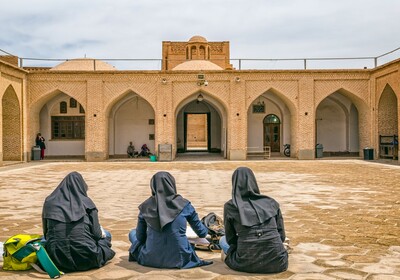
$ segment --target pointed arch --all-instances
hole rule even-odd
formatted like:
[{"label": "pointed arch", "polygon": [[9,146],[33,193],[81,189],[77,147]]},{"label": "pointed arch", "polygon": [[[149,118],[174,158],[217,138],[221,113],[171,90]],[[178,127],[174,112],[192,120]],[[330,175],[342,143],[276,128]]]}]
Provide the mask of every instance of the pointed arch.
[{"label": "pointed arch", "polygon": [[249,110],[249,107],[261,96],[267,93],[271,93],[275,95],[285,103],[285,104],[289,109],[292,114],[295,114],[296,110],[296,106],[295,105],[287,96],[277,89],[273,87],[270,87],[258,95],[257,96],[253,96],[255,97],[247,103],[247,110]]},{"label": "pointed arch", "polygon": [[151,107],[154,112],[154,107],[152,103],[144,95],[137,91],[131,88],[128,88],[116,95],[115,96],[114,98],[106,102],[108,103],[105,107],[105,115],[106,117],[110,117],[110,115],[115,108],[116,104],[120,104],[121,102],[127,98],[131,98],[133,94],[134,95],[139,97],[147,102]]},{"label": "pointed arch", "polygon": [[[45,157],[70,157],[83,158],[85,154],[85,144],[86,116],[84,108],[83,101],[80,96],[73,95],[68,92],[63,91],[57,88],[43,95],[30,106],[28,112],[30,121],[28,128],[29,141],[34,145],[35,136],[39,131],[46,140],[46,153]],[[71,107],[70,102],[71,98],[75,99],[79,106]],[[60,109],[61,105],[63,108],[62,112]],[[65,108],[67,109],[65,113]]]},{"label": "pointed arch", "polygon": [[398,158],[398,128],[399,124],[398,103],[398,99],[392,87],[387,83],[380,95],[378,103],[378,125],[379,153],[379,157],[384,158],[388,158],[388,157],[393,159]]},{"label": "pointed arch", "polygon": [[386,93],[386,95],[388,91],[392,91],[397,97],[396,91],[395,91],[397,87],[394,85],[393,81],[388,81],[386,82],[382,82],[382,84],[379,84],[378,88],[377,89],[377,97],[378,103],[384,93]]},{"label": "pointed arch", "polygon": [[2,141],[2,145],[3,161],[22,161],[22,130],[21,109],[19,101],[16,92],[11,84],[6,90],[2,98],[2,133],[3,137]]},{"label": "pointed arch", "polygon": [[362,147],[368,146],[368,137],[362,137],[368,135],[368,127],[370,127],[369,107],[367,106],[366,102],[351,92],[343,88],[340,88],[328,95],[317,104],[315,108],[315,144],[322,144],[325,156],[334,156],[341,155],[356,156],[360,155]]},{"label": "pointed arch", "polygon": [[378,106],[378,135],[398,135],[398,99],[396,95],[391,86],[387,84],[380,95]]},{"label": "pointed arch", "polygon": [[[273,143],[272,156],[283,154],[283,144],[291,144],[293,150],[295,150],[296,144],[295,137],[296,125],[296,113],[295,105],[283,94],[272,87],[252,100],[252,102],[248,104],[247,111],[247,140],[248,154],[255,153],[262,153],[265,145],[269,147]],[[280,123],[275,125],[265,124],[264,119],[269,115],[273,115],[280,119]],[[255,109],[260,105],[265,109],[260,111]],[[293,156],[296,156],[293,151]],[[271,142],[273,138],[275,141]],[[274,137],[272,138],[272,133]]]},{"label": "pointed arch", "polygon": [[208,133],[206,133],[208,138],[208,146],[207,150],[210,152],[219,152],[227,158],[227,111],[223,103],[207,92],[202,90],[194,92],[179,102],[174,110],[175,120],[175,136],[174,145],[176,145],[176,151],[180,152],[182,151],[186,151],[188,138],[187,133],[187,118],[188,114],[199,114],[208,115]]},{"label": "pointed arch", "polygon": [[141,96],[132,90],[127,90],[117,98],[110,103],[106,110],[106,116],[108,119],[108,154],[113,157],[127,157],[126,149],[130,142],[132,142],[136,151],[141,149],[140,148],[143,144],[147,144],[151,152],[155,151],[156,136],[155,133],[156,130],[155,111],[151,104]]}]

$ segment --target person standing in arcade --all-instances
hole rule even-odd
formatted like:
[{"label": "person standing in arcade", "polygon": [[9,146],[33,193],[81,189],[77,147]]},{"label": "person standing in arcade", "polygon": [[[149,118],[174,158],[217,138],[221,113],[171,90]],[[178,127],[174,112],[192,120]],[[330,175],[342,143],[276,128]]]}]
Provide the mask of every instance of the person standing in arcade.
[{"label": "person standing in arcade", "polygon": [[36,146],[40,147],[41,151],[40,159],[43,160],[44,158],[44,153],[46,148],[45,144],[45,140],[43,136],[41,136],[41,133],[38,133],[36,139]]}]

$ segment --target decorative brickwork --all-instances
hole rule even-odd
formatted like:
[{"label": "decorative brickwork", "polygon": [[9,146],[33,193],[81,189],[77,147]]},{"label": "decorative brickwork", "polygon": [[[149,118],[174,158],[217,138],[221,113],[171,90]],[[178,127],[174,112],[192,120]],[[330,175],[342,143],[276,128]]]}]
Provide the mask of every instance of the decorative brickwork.
[{"label": "decorative brickwork", "polygon": [[[227,70],[229,62],[229,42],[207,42],[202,36],[194,36],[190,42],[163,42],[163,58],[186,59],[186,46],[198,48],[191,55],[210,55],[210,60],[227,60],[222,70],[186,70],[172,71],[170,66],[162,65],[166,71],[74,71],[36,70],[32,68],[30,72],[0,61],[0,92],[1,104],[0,139],[1,153],[5,160],[19,160],[29,153],[42,123],[49,120],[40,120],[40,112],[58,94],[63,93],[77,100],[85,110],[86,137],[85,142],[85,156],[88,161],[98,161],[107,159],[109,151],[109,123],[110,113],[130,94],[136,94],[148,102],[154,111],[155,153],[159,144],[172,144],[173,158],[177,149],[177,116],[186,105],[195,101],[200,93],[204,99],[219,115],[221,124],[221,145],[228,159],[246,159],[249,133],[248,120],[248,112],[254,102],[261,97],[271,97],[270,102],[277,100],[286,113],[287,126],[282,128],[285,132],[286,141],[290,142],[293,157],[304,159],[315,159],[316,129],[316,113],[319,104],[332,94],[342,96],[357,112],[358,148],[361,154],[364,147],[372,147],[379,151],[378,134],[399,134],[400,60],[394,61],[375,69],[345,70],[287,70],[283,71],[253,70],[241,71]],[[199,74],[204,75],[201,79],[204,83],[199,83]]]},{"label": "decorative brickwork", "polygon": [[381,96],[379,101],[378,114],[378,131],[379,135],[389,136],[392,135],[398,135],[398,99],[390,86],[386,86]]},{"label": "decorative brickwork", "polygon": [[16,66],[18,66],[18,58],[17,56],[7,55],[0,55],[0,60],[13,65]]},{"label": "decorative brickwork", "polygon": [[204,37],[198,36],[194,36],[187,42],[178,42],[164,41],[162,44],[162,51],[163,63],[162,70],[171,70],[178,65],[188,60],[208,60],[214,63],[224,69],[231,69],[232,67],[229,62],[230,51],[229,50],[229,42],[208,42]]},{"label": "decorative brickwork", "polygon": [[2,98],[2,128],[3,142],[2,140],[3,148],[3,161],[18,161],[22,160],[21,143],[21,129],[22,131],[21,121],[20,108],[18,99],[11,85],[6,91]]}]

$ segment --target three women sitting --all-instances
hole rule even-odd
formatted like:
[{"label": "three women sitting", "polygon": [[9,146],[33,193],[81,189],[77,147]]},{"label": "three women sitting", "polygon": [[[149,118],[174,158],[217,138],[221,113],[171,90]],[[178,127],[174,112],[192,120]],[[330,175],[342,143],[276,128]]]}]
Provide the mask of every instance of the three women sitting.
[{"label": "three women sitting", "polygon": [[[225,262],[231,269],[245,272],[264,273],[275,273],[285,271],[288,266],[288,254],[283,244],[285,234],[283,218],[278,203],[273,199],[260,193],[254,174],[249,168],[239,167],[232,176],[232,199],[224,204],[224,214],[225,235],[220,239],[220,245],[226,257]],[[132,244],[129,250],[129,261],[135,261],[142,265],[159,268],[189,268],[210,265],[212,261],[200,260],[186,235],[187,222],[199,237],[206,237],[208,230],[199,219],[195,209],[189,201],[177,193],[174,176],[167,172],[158,172],[152,178],[150,184],[152,195],[139,206],[137,227],[129,233],[129,239]],[[68,175],[45,201],[43,209],[43,228],[47,252],[59,269],[66,272],[87,270],[100,267],[113,258],[115,254],[111,247],[111,234],[101,229],[98,218],[98,211],[94,203],[87,195],[87,185],[79,173],[73,172]]]}]

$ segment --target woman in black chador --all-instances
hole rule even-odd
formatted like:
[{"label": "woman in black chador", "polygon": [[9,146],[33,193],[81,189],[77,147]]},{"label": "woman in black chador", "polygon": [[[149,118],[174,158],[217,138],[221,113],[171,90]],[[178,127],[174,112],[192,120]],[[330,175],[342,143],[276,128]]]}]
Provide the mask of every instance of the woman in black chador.
[{"label": "woman in black chador", "polygon": [[42,216],[43,222],[43,230],[46,243],[45,247],[49,255],[58,268],[64,272],[81,271],[102,267],[105,263],[113,258],[115,253],[111,248],[111,234],[100,227],[98,216],[98,211],[95,204],[87,195],[87,191],[88,187],[83,178],[78,172],[72,172],[66,176],[56,189],[47,197],[44,203]]},{"label": "woman in black chador", "polygon": [[138,217],[137,228],[132,230],[129,234],[129,239],[132,245],[129,251],[129,261],[135,261],[142,265],[147,266],[161,268],[191,268],[211,264],[213,261],[205,261],[200,259],[190,244],[186,235],[186,229],[188,222],[198,236],[203,237],[207,235],[208,230],[200,221],[194,208],[188,200],[177,194],[175,181],[172,175],[167,172],[158,172],[152,177],[150,185],[151,185],[152,196],[143,202],[139,207],[140,212]]},{"label": "woman in black chador", "polygon": [[260,273],[275,273],[287,270],[288,264],[288,254],[283,244],[285,238],[285,234],[283,218],[278,203],[272,198],[260,194],[256,179],[251,169],[244,167],[240,167],[234,173],[232,179],[232,199],[225,203],[224,208],[224,214],[225,236],[220,240],[220,244],[226,256],[225,263],[232,269],[245,272]]}]

